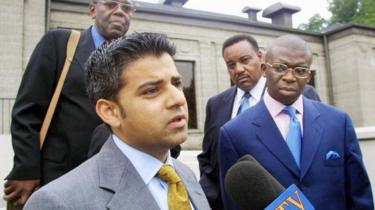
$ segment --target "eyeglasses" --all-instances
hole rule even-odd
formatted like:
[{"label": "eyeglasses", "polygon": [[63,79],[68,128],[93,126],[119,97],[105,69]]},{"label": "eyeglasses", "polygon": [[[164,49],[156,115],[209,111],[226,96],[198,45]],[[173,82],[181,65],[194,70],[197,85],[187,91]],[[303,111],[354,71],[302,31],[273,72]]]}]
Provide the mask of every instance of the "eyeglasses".
[{"label": "eyeglasses", "polygon": [[285,75],[288,71],[288,69],[292,69],[293,75],[296,77],[300,78],[304,78],[308,77],[311,72],[312,71],[308,68],[304,67],[298,67],[298,66],[293,68],[286,65],[287,64],[279,63],[275,63],[269,64],[271,63],[265,63],[272,68],[274,72],[279,73]]},{"label": "eyeglasses", "polygon": [[107,1],[97,1],[97,3],[101,3],[102,4],[110,10],[112,10],[120,6],[121,10],[127,14],[131,14],[136,11],[136,10],[133,5],[132,5],[128,3],[122,3],[117,1],[111,0]]}]

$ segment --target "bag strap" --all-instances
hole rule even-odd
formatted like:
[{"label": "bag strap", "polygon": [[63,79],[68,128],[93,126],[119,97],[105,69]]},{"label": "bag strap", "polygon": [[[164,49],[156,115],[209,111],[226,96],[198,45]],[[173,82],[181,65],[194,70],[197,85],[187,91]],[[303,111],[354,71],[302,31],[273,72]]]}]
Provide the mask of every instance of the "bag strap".
[{"label": "bag strap", "polygon": [[52,118],[56,108],[57,104],[59,98],[68,72],[70,68],[71,63],[72,63],[76,48],[78,44],[80,36],[80,32],[75,30],[72,30],[70,34],[69,39],[67,43],[67,47],[65,63],[64,63],[62,71],[56,87],[52,98],[50,103],[40,131],[40,149],[42,149]]}]

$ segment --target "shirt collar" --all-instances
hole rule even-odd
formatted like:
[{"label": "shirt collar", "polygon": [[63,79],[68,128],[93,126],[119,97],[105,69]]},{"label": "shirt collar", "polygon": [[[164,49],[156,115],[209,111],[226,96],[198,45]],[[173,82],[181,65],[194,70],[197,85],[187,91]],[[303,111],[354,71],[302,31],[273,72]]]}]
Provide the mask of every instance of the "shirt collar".
[{"label": "shirt collar", "polygon": [[262,98],[264,91],[266,83],[266,78],[262,76],[261,76],[257,83],[250,91],[251,96],[255,98],[258,101]]},{"label": "shirt collar", "polygon": [[[272,117],[274,118],[281,113],[286,106],[273,98],[269,95],[267,91],[265,91],[264,98],[264,102]],[[293,104],[289,105],[293,107],[297,110],[297,113],[301,114],[302,117],[303,115],[303,98],[302,93]]]},{"label": "shirt collar", "polygon": [[[251,96],[252,97],[256,99],[256,101],[259,101],[262,97],[263,93],[266,83],[266,78],[262,76],[261,76],[257,83],[249,92]],[[246,92],[237,87],[237,97],[239,97],[241,99],[245,93]]]},{"label": "shirt collar", "polygon": [[123,141],[119,139],[116,135],[112,134],[112,138],[117,146],[121,151],[130,161],[136,169],[139,174],[145,183],[147,185],[151,180],[158,172],[161,167],[165,164],[171,165],[173,168],[173,162],[169,151],[168,154],[167,159],[165,163],[162,162],[156,158],[131,146],[127,144]]},{"label": "shirt collar", "polygon": [[91,27],[91,34],[93,38],[94,44],[96,49],[103,45],[104,41],[105,43],[105,38],[99,33],[95,24]]}]

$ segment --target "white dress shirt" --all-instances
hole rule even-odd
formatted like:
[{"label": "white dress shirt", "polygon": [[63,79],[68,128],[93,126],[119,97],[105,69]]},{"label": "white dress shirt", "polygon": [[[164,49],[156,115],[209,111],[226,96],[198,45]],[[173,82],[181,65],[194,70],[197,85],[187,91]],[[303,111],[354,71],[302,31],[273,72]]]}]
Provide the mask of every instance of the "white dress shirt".
[{"label": "white dress shirt", "polygon": [[[266,78],[262,76],[258,81],[257,83],[249,92],[251,96],[249,99],[249,103],[250,107],[251,107],[258,103],[261,99],[265,89],[266,82]],[[232,119],[237,116],[238,112],[240,106],[242,101],[242,97],[244,96],[245,92],[241,89],[237,87],[236,95],[233,102],[233,106],[231,118]]]}]

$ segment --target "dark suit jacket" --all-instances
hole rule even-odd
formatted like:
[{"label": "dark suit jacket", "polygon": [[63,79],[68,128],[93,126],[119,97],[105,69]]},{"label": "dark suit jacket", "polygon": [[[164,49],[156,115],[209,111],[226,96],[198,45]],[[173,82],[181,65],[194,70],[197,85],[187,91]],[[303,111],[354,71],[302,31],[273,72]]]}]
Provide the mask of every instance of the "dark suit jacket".
[{"label": "dark suit jacket", "polygon": [[[96,127],[93,132],[92,135],[90,143],[89,150],[87,156],[89,158],[93,156],[99,152],[101,148],[107,140],[108,138],[111,134],[110,128],[103,123]],[[171,156],[177,159],[181,151],[181,147],[182,146],[178,145],[177,146],[171,149]]]},{"label": "dark suit jacket", "polygon": [[85,91],[84,76],[85,63],[89,55],[95,49],[90,29],[82,32],[69,73],[68,74],[42,150],[39,152],[39,131],[62,69],[66,55],[66,46],[69,34],[69,30],[53,30],[46,33],[36,47],[30,59],[24,74],[12,112],[12,118],[11,129],[13,148],[15,153],[13,169],[6,179],[22,180],[29,179],[41,179],[44,184],[58,177],[77,166],[86,159],[91,133],[96,126],[101,122],[97,116],[93,106],[89,101]]},{"label": "dark suit jacket", "polygon": [[[220,196],[219,179],[218,156],[217,154],[219,134],[219,129],[227,122],[231,119],[233,103],[236,93],[236,87],[234,86],[209,99],[206,108],[206,117],[204,131],[204,137],[202,145],[202,153],[198,157],[201,176],[200,183],[205,193],[212,208],[216,210],[223,209],[222,201]],[[315,90],[312,86],[306,85],[302,94],[309,98],[320,101],[319,97]]]},{"label": "dark suit jacket", "polygon": [[[243,155],[250,154],[286,188],[295,183],[318,210],[329,209],[335,210],[356,209],[374,209],[370,183],[362,161],[361,152],[351,120],[347,114],[331,106],[303,98],[303,133],[301,157],[301,169],[299,170],[287,145],[268,110],[262,100],[252,108],[227,123],[221,128],[219,146],[220,183],[223,190],[223,179],[228,169]],[[234,210],[239,209],[224,192],[223,198],[226,209]],[[326,156],[331,150],[339,155],[332,159]]]},{"label": "dark suit jacket", "polygon": [[[51,210],[55,209],[64,210],[102,210],[106,209],[111,210],[158,210],[160,209],[153,196],[133,165],[129,160],[118,148],[115,144],[112,139],[108,139],[99,153],[79,166],[75,169],[56,180],[43,187],[32,195],[24,207],[25,210]],[[174,168],[184,184],[188,193],[190,201],[196,210],[209,210],[210,208],[203,192],[195,177],[192,170],[178,160],[173,159]]]}]

